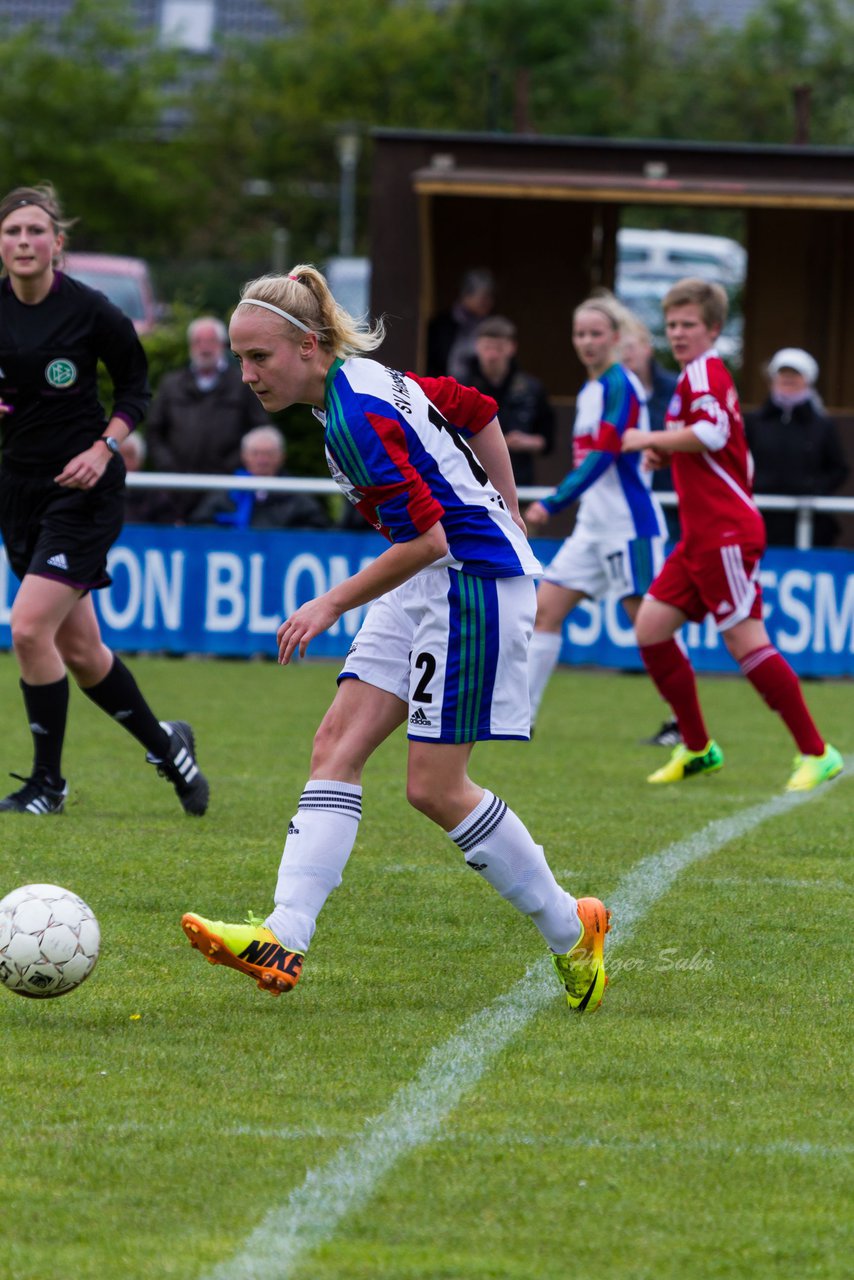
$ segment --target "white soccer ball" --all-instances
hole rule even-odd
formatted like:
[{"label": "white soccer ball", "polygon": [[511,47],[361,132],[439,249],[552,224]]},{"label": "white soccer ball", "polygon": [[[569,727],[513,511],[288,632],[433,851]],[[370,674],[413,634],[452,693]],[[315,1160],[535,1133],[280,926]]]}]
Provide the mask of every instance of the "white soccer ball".
[{"label": "white soccer ball", "polygon": [[91,909],[79,896],[68,890],[52,884],[29,884],[14,890],[0,901],[0,982],[19,995],[35,998],[47,998],[61,996],[75,989],[91,974],[98,958],[100,942],[99,926]]}]

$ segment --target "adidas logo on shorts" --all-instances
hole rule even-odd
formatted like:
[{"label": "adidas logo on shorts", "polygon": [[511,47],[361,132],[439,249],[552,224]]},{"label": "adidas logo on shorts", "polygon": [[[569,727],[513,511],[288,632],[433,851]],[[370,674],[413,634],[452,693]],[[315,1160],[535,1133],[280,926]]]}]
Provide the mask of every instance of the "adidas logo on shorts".
[{"label": "adidas logo on shorts", "polygon": [[69,569],[67,558],[64,553],[59,553],[47,559],[47,564],[52,567],[66,571]]},{"label": "adidas logo on shorts", "polygon": [[411,714],[408,724],[420,727],[432,727],[430,719],[428,718],[423,709],[419,707]]}]

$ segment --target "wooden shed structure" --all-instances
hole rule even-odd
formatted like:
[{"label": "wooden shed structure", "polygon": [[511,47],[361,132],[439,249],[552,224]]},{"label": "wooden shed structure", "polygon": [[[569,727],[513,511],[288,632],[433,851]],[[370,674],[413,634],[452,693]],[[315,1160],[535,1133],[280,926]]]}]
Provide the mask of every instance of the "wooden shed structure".
[{"label": "wooden shed structure", "polygon": [[614,284],[617,231],[628,207],[739,210],[748,262],[744,296],[744,355],[738,381],[745,407],[764,399],[763,362],[781,346],[803,346],[815,356],[821,369],[820,389],[828,409],[841,425],[849,455],[854,464],[854,149],[786,146],[378,130],[374,133],[371,208],[372,310],[391,320],[383,355],[398,367],[424,369],[428,317],[454,300],[465,269],[489,267],[498,281],[498,310],[510,314],[519,328],[523,366],[542,379],[558,405],[570,405],[583,375],[569,342],[572,309],[596,284]]},{"label": "wooden shed structure", "polygon": [[780,346],[805,346],[820,362],[822,393],[829,406],[854,416],[854,149],[418,132],[379,130],[374,135],[371,218],[372,306],[394,318],[387,345],[390,357],[402,364],[422,360],[428,316],[454,299],[464,270],[477,266],[490,267],[499,283],[501,309],[510,311],[525,336],[525,363],[559,395],[575,391],[579,369],[568,360],[568,325],[572,307],[596,284],[613,285],[617,232],[625,206],[736,209],[743,214],[748,271],[744,297],[745,349],[740,391],[748,402],[763,396],[761,362]]}]

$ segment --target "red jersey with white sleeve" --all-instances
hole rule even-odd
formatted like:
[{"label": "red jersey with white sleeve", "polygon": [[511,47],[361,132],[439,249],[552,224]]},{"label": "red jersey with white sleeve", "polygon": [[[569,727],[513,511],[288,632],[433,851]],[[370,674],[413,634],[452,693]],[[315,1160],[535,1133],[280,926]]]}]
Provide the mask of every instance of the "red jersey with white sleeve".
[{"label": "red jersey with white sleeve", "polygon": [[747,444],[737,393],[730,374],[715,349],[711,348],[686,366],[679,378],[665,417],[665,429],[691,428],[705,446],[702,452],[671,454],[671,472],[678,499],[683,542],[695,551],[732,543],[763,548],[766,536],[764,522],[752,495],[753,462]]}]

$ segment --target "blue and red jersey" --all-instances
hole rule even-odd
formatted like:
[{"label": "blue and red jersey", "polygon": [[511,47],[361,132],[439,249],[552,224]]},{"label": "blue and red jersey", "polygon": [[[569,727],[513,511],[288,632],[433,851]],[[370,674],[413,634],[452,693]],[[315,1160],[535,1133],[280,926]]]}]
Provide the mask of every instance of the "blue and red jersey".
[{"label": "blue and red jersey", "polygon": [[581,498],[576,525],[591,533],[631,538],[663,535],[664,527],[660,506],[651,491],[651,476],[642,470],[640,453],[622,453],[622,436],[628,428],[649,429],[644,392],[634,374],[615,363],[598,378],[587,382],[577,397],[573,437],[573,467],[552,495],[542,500],[542,504],[553,515]]},{"label": "blue and red jersey", "polygon": [[[326,378],[325,412],[315,411],[324,423],[327,461],[334,480],[368,520],[392,542],[410,541],[441,522],[450,550],[437,564],[458,568],[476,577],[491,578],[538,575],[542,567],[464,437],[476,434],[495,416],[495,402],[449,379],[416,379],[365,357],[334,361]],[[428,399],[424,386],[439,402]]]}]

